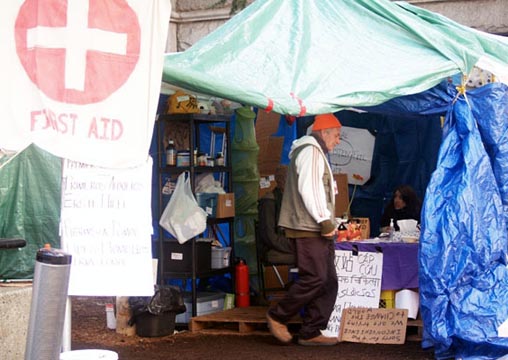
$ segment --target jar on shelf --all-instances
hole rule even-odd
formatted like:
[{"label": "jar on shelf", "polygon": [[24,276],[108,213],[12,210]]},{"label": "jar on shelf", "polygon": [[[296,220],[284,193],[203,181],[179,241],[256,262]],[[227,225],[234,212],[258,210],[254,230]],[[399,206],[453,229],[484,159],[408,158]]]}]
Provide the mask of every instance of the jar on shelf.
[{"label": "jar on shelf", "polygon": [[176,164],[177,167],[182,167],[189,166],[190,164],[190,154],[189,150],[181,150],[183,151],[178,151],[177,155]]},{"label": "jar on shelf", "polygon": [[223,166],[225,165],[223,153],[222,152],[218,152],[215,161],[215,165],[218,166]]},{"label": "jar on shelf", "polygon": [[199,153],[198,156],[197,165],[200,166],[206,166],[207,157],[206,154],[202,153]]}]

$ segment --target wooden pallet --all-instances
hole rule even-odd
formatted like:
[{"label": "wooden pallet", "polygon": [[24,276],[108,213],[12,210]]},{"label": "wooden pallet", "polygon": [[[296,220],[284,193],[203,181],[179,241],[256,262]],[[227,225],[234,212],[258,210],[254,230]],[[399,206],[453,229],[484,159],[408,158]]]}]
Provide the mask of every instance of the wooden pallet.
[{"label": "wooden pallet", "polygon": [[420,341],[422,340],[423,332],[423,321],[419,318],[415,320],[409,319],[408,319],[407,323],[407,327],[416,327],[417,329],[417,333],[412,335],[407,336],[407,341]]},{"label": "wooden pallet", "polygon": [[[266,313],[269,307],[257,306],[242,308],[236,308],[191,318],[189,324],[189,329],[191,332],[213,334],[227,334],[250,335],[270,335],[267,324],[266,317]],[[418,327],[418,333],[407,337],[407,341],[421,341],[423,325],[422,319],[416,320],[408,320],[407,327]],[[288,323],[288,327],[291,332],[296,332],[301,324],[301,320],[298,315]]]},{"label": "wooden pallet", "polygon": [[[237,308],[191,318],[188,329],[192,332],[224,334],[230,334],[269,335],[266,318],[267,307],[257,306],[250,306],[252,307]],[[298,317],[288,323],[288,327],[300,325],[301,321]]]}]

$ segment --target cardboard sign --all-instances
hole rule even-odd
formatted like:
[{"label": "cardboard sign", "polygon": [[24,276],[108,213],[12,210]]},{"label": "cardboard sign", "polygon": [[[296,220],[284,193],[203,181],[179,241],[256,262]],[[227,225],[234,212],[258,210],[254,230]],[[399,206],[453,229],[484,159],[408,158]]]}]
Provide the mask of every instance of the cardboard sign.
[{"label": "cardboard sign", "polygon": [[380,300],[383,254],[371,252],[361,252],[353,253],[353,251],[335,250],[335,261],[338,280],[338,289],[336,301],[326,329],[323,331],[325,336],[333,337],[339,335],[342,314],[344,309],[351,307],[358,307],[377,308]]},{"label": "cardboard sign", "polygon": [[335,217],[342,217],[346,213],[349,217],[349,202],[348,179],[348,174],[334,174],[333,176],[336,183],[338,192],[335,197]]},{"label": "cardboard sign", "polygon": [[339,337],[339,341],[344,341],[375,344],[377,343],[390,344],[403,344],[405,340],[408,310],[406,309],[386,309],[364,308],[348,308],[343,310],[342,319]]}]

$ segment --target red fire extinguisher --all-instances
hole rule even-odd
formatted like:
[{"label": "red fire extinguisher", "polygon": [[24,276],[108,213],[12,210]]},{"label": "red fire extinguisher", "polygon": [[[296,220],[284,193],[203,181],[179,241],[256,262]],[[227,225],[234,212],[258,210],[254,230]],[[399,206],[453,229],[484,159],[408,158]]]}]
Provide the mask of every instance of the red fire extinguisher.
[{"label": "red fire extinguisher", "polygon": [[250,307],[249,281],[249,269],[244,260],[240,258],[235,267],[236,291],[236,307]]}]

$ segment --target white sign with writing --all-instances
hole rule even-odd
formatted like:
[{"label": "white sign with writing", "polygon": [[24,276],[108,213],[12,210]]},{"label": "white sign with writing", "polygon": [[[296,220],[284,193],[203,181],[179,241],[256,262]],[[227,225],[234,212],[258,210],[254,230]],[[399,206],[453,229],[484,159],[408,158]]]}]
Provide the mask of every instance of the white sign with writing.
[{"label": "white sign with writing", "polygon": [[68,295],[105,296],[152,296],[154,290],[153,285],[151,239],[152,228],[151,213],[151,183],[152,163],[151,158],[144,166],[127,169],[110,169],[100,168],[73,161],[65,160],[63,164],[61,218],[60,227],[62,246],[63,250],[72,255],[71,270]]},{"label": "white sign with writing", "polygon": [[354,251],[339,250],[335,250],[335,262],[338,280],[338,289],[337,296],[333,311],[330,317],[326,331],[324,331],[325,336],[334,337],[338,336],[340,328],[340,323],[343,309],[351,307],[364,308],[378,308],[380,299],[383,257],[383,253],[365,252],[352,253]]},{"label": "white sign with writing", "polygon": [[370,179],[372,162],[375,142],[375,137],[367,130],[343,126],[341,129],[341,141],[330,153],[330,162],[333,173],[344,173],[348,174],[348,183],[351,184],[363,185]]}]

